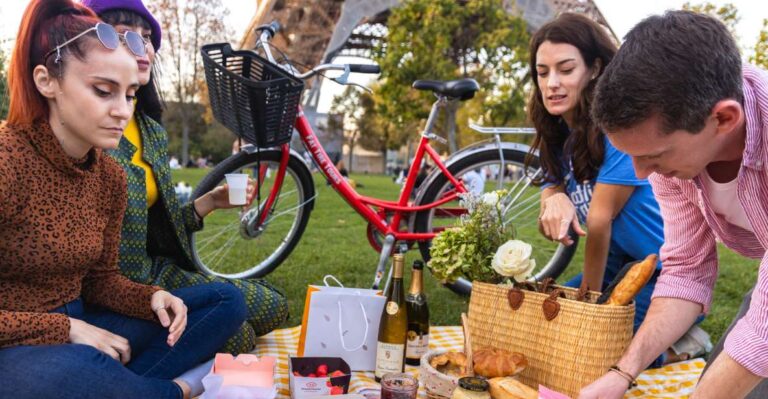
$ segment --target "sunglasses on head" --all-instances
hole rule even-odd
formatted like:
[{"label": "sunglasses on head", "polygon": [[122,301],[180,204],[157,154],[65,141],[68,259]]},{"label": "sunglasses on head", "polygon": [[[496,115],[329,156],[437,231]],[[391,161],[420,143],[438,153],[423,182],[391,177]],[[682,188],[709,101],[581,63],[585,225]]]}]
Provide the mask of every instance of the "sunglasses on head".
[{"label": "sunglasses on head", "polygon": [[74,37],[59,45],[47,53],[44,58],[44,63],[54,53],[56,53],[55,63],[61,62],[61,49],[77,40],[81,37],[95,30],[98,38],[102,45],[108,49],[113,50],[117,49],[121,40],[125,42],[129,50],[135,55],[141,57],[146,56],[146,43],[139,33],[132,31],[127,31],[119,34],[113,26],[99,21],[95,26],[84,31]]}]

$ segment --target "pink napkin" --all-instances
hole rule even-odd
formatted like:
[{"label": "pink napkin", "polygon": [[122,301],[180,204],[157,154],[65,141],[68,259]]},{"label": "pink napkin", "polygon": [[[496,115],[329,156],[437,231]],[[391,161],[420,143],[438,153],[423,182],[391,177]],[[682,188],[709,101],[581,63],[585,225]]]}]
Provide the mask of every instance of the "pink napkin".
[{"label": "pink napkin", "polygon": [[572,399],[566,395],[557,392],[547,388],[543,385],[539,385],[539,399]]},{"label": "pink napkin", "polygon": [[239,386],[272,387],[274,384],[274,373],[276,358],[268,356],[264,356],[260,358],[252,354],[241,354],[234,358],[231,354],[225,353],[218,353],[215,357],[213,368],[213,374],[223,377],[223,386],[231,386],[235,385]]}]

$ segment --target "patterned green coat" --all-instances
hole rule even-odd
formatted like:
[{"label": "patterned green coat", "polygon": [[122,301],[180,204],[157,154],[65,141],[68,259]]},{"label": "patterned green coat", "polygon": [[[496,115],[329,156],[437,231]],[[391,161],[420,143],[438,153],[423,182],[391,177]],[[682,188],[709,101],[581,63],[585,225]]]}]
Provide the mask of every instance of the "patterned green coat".
[{"label": "patterned green coat", "polygon": [[140,283],[157,285],[170,290],[212,281],[227,281],[238,287],[243,293],[249,308],[248,319],[236,336],[232,338],[222,350],[231,353],[250,352],[254,347],[256,338],[273,330],[286,320],[288,313],[287,301],[284,295],[264,281],[256,279],[242,280],[229,280],[201,274],[195,271],[188,234],[202,229],[202,223],[198,223],[191,202],[180,206],[176,198],[169,165],[167,133],[162,126],[143,114],[137,120],[142,140],[143,158],[153,169],[159,196],[157,202],[148,210],[146,203],[146,187],[144,169],[130,163],[136,148],[126,137],[121,138],[118,149],[108,152],[126,170],[127,178],[128,204],[123,223],[120,250],[119,266],[127,277]]}]

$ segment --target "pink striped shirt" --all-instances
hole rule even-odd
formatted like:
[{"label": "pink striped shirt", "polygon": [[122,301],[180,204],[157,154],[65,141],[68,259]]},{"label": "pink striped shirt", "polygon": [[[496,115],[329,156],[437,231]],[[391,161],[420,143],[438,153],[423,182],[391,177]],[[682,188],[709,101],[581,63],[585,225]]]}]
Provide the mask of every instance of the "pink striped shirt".
[{"label": "pink striped shirt", "polygon": [[757,281],[753,291],[750,309],[726,337],[724,349],[733,359],[756,375],[768,378],[768,254],[766,250],[768,246],[768,72],[746,65],[743,70],[744,106],[746,121],[746,144],[738,177],[738,198],[755,233],[731,224],[713,212],[706,188],[699,175],[691,180],[682,180],[654,174],[649,178],[660,206],[664,222],[665,242],[661,249],[662,269],[653,296],[678,298],[702,304],[705,313],[709,311],[715,282],[718,276],[716,241],[720,241],[742,256],[761,260]]}]

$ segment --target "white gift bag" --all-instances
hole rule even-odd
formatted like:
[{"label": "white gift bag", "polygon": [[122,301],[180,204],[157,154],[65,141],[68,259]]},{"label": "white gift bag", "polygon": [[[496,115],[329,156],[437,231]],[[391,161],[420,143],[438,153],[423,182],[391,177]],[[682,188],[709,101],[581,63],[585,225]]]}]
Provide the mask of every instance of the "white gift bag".
[{"label": "white gift bag", "polygon": [[[298,350],[298,356],[317,357],[342,357],[354,371],[371,371],[375,369],[377,341],[380,320],[386,300],[380,290],[349,288],[344,287],[332,276],[324,276],[324,286],[309,285],[307,293]],[[327,283],[330,278],[340,285],[332,287]]]}]

